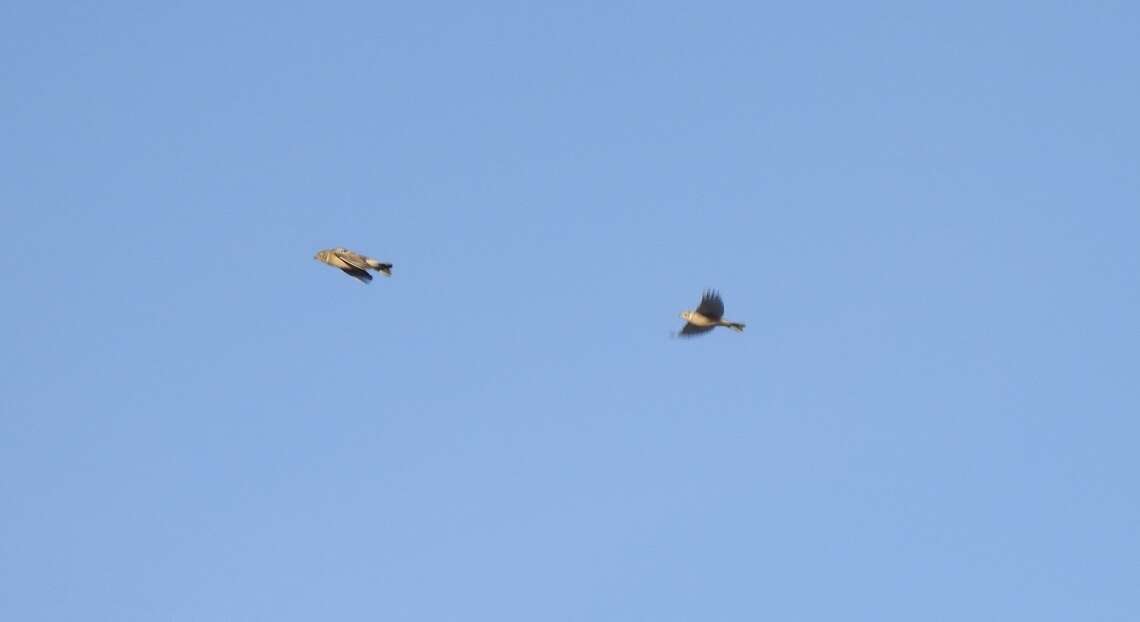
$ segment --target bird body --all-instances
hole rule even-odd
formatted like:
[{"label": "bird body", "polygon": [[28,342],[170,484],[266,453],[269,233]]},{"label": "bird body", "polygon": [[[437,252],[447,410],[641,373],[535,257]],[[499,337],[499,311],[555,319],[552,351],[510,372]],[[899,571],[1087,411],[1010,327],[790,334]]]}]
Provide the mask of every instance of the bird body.
[{"label": "bird body", "polygon": [[738,332],[743,332],[745,324],[723,320],[724,306],[719,293],[714,290],[708,290],[703,293],[701,301],[696,310],[684,310],[680,316],[687,322],[680,332],[680,336],[691,336],[708,332],[719,326],[723,326]]},{"label": "bird body", "polygon": [[383,262],[356,252],[338,246],[337,248],[318,251],[314,257],[318,261],[339,269],[363,283],[370,283],[373,277],[367,270],[373,270],[390,277],[393,264]]}]

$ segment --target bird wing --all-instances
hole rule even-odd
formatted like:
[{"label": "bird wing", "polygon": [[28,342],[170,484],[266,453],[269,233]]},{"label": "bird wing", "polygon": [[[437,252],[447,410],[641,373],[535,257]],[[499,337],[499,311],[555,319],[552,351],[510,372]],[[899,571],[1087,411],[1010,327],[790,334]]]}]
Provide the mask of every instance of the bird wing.
[{"label": "bird wing", "polygon": [[332,251],[322,251],[323,255],[320,255],[320,260],[330,266],[342,269],[349,267],[351,267]]},{"label": "bird wing", "polygon": [[720,320],[724,313],[724,305],[719,293],[714,290],[704,292],[700,303],[696,310],[696,312],[712,320]]},{"label": "bird wing", "polygon": [[354,267],[349,267],[345,268],[340,268],[343,272],[359,280],[364,283],[370,283],[373,279],[372,275],[365,270]]},{"label": "bird wing", "polygon": [[365,271],[370,267],[363,256],[357,253],[343,249],[337,249],[333,251],[335,257],[336,257],[350,267]]},{"label": "bird wing", "polygon": [[680,331],[679,335],[685,337],[689,337],[705,333],[709,331],[713,330],[714,326],[700,326],[690,323],[686,323],[682,330]]}]

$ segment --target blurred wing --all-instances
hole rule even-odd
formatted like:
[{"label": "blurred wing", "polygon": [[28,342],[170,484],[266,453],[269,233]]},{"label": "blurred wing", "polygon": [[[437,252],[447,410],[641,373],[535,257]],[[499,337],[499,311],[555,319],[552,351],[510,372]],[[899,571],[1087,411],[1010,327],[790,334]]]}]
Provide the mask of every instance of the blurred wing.
[{"label": "blurred wing", "polygon": [[371,282],[373,278],[367,271],[353,267],[349,267],[347,268],[341,268],[343,272],[357,279],[366,284]]},{"label": "blurred wing", "polygon": [[679,336],[689,337],[705,333],[713,330],[714,326],[698,326],[687,322],[686,324],[680,332]]},{"label": "blurred wing", "polygon": [[704,293],[700,303],[696,310],[700,314],[712,320],[717,320],[721,319],[724,313],[724,306],[722,300],[716,291],[711,290]]}]

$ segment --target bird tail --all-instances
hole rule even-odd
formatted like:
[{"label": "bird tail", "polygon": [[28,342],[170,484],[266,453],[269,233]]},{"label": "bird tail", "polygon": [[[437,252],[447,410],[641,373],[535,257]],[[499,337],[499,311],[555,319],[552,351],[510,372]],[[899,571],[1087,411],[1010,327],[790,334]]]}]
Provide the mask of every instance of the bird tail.
[{"label": "bird tail", "polygon": [[393,264],[389,263],[385,263],[369,258],[366,261],[369,266],[375,270],[382,273],[387,276],[391,276],[391,271]]},{"label": "bird tail", "polygon": [[737,332],[743,332],[745,327],[745,323],[729,322],[724,322],[723,325]]}]

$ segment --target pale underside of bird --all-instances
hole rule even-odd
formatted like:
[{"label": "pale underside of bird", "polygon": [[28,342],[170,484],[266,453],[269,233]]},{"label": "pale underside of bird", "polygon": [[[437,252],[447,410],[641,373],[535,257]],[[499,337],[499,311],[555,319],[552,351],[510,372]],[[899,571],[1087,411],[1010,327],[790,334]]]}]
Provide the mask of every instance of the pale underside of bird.
[{"label": "pale underside of bird", "polygon": [[724,305],[719,293],[714,290],[706,290],[703,294],[697,309],[683,311],[680,316],[687,322],[678,335],[689,337],[709,332],[718,326],[723,326],[738,332],[742,332],[746,326],[742,323],[732,322],[723,319]]},{"label": "pale underside of bird", "polygon": [[393,264],[382,262],[378,260],[344,248],[338,247],[337,248],[322,250],[317,252],[314,259],[336,268],[366,284],[372,281],[373,277],[368,271],[373,270],[390,277]]}]

